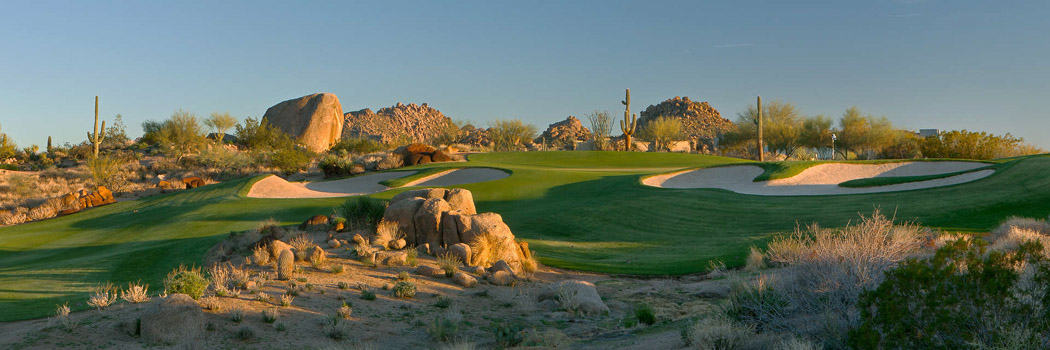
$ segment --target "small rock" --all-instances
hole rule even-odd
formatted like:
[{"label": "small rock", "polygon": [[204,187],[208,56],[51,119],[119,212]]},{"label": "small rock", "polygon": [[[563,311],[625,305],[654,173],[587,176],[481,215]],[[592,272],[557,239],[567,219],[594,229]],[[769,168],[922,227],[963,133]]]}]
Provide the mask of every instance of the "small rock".
[{"label": "small rock", "polygon": [[458,258],[466,265],[470,265],[471,261],[471,250],[470,246],[464,243],[459,243],[451,246],[448,251],[449,253]]},{"label": "small rock", "polygon": [[494,272],[501,271],[505,271],[513,275],[514,273],[512,269],[509,264],[505,261],[503,260],[499,260],[494,263],[489,269],[489,271]]},{"label": "small rock", "polygon": [[438,268],[433,267],[425,265],[421,265],[416,268],[416,274],[429,277],[440,278],[445,276],[444,271]]},{"label": "small rock", "polygon": [[400,250],[406,247],[407,243],[405,239],[402,238],[391,242],[391,248]]},{"label": "small rock", "polygon": [[359,234],[354,234],[354,235],[352,238],[352,239],[356,244],[361,245],[366,244],[366,240]]},{"label": "small rock", "polygon": [[471,288],[477,284],[477,280],[473,277],[463,272],[456,272],[453,277],[453,281],[459,285],[464,287]]},{"label": "small rock", "polygon": [[430,246],[428,243],[424,243],[424,244],[418,246],[417,249],[420,253],[426,254],[430,254],[431,251]]},{"label": "small rock", "polygon": [[431,250],[432,255],[437,256],[441,256],[445,254],[447,250],[443,247],[439,246],[434,246]]},{"label": "small rock", "polygon": [[374,257],[374,261],[378,264],[382,264],[390,266],[403,266],[407,264],[407,252],[403,251],[392,250],[390,251],[379,251],[375,253]]},{"label": "small rock", "polygon": [[470,272],[477,275],[483,275],[486,273],[486,269],[484,267],[480,266],[473,266],[475,267],[468,268],[468,272]]},{"label": "small rock", "polygon": [[508,286],[513,284],[516,280],[512,273],[506,271],[500,270],[501,271],[496,271],[486,277],[490,283],[501,286]]},{"label": "small rock", "polygon": [[327,243],[330,248],[337,248],[341,247],[341,244],[339,240],[333,239],[331,241],[330,239]]}]

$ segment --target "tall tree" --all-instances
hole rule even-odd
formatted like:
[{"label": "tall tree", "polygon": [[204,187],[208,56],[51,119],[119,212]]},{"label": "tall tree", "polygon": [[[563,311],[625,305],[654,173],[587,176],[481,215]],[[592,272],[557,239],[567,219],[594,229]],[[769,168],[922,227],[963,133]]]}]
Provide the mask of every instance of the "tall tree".
[{"label": "tall tree", "polygon": [[237,120],[227,112],[221,113],[212,113],[203,123],[217,133],[216,140],[221,140],[227,131],[237,125]]}]

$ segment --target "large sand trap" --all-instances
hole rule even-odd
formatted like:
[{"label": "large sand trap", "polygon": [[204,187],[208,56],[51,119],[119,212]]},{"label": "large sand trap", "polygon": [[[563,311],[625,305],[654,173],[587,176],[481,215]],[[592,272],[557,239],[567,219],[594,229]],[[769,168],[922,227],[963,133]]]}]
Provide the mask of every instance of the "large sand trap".
[{"label": "large sand trap", "polygon": [[656,187],[669,188],[718,188],[744,194],[785,196],[796,195],[830,195],[899,191],[944,186],[974,181],[993,174],[994,170],[981,170],[944,178],[915,182],[874,187],[858,188],[839,187],[838,184],[847,181],[866,178],[934,175],[975,169],[988,166],[988,164],[976,162],[900,162],[896,163],[866,164],[833,163],[816,165],[791,178],[753,183],[753,179],[764,172],[761,167],[750,165],[728,166],[685,171],[654,176],[644,179],[643,184]]},{"label": "large sand trap", "polygon": [[400,172],[384,172],[354,177],[340,180],[306,183],[291,183],[277,176],[269,176],[255,183],[248,193],[248,197],[257,198],[325,198],[372,194],[388,190],[386,186],[379,184],[379,182],[402,177],[414,173],[410,171],[402,171]]},{"label": "large sand trap", "polygon": [[415,180],[404,185],[406,187],[410,186],[433,187],[440,187],[464,184],[498,180],[511,176],[506,172],[501,170],[488,168],[461,168],[442,172]]}]

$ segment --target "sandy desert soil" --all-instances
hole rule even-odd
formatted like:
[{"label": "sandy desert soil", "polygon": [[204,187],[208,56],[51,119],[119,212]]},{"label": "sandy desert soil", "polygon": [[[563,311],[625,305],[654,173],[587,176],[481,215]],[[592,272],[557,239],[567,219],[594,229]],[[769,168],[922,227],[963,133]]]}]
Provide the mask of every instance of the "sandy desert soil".
[{"label": "sandy desert soil", "polygon": [[816,165],[791,178],[757,182],[751,180],[765,171],[761,167],[750,165],[743,165],[698,169],[659,175],[643,179],[643,184],[656,187],[669,188],[718,188],[744,194],[779,196],[815,195],[835,195],[900,191],[945,186],[973,181],[992,175],[995,170],[981,170],[944,178],[876,187],[854,188],[838,187],[839,183],[857,179],[877,177],[892,177],[934,175],[975,169],[987,166],[987,164],[971,162],[899,162],[901,163],[861,164],[833,163]]}]

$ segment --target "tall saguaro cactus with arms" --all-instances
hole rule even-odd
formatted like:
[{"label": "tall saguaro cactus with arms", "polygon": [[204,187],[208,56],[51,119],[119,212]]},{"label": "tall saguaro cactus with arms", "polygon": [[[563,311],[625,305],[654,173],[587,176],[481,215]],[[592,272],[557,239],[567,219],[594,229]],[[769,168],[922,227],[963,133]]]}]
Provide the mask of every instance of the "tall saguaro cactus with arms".
[{"label": "tall saguaro cactus with arms", "polygon": [[632,137],[635,132],[637,123],[637,115],[631,115],[630,110],[630,90],[626,88],[626,99],[620,102],[625,105],[624,120],[620,122],[622,132],[624,133],[625,139],[625,151],[630,151],[633,145],[632,141]]},{"label": "tall saguaro cactus with arms", "polygon": [[96,159],[98,157],[100,144],[104,141],[105,137],[105,121],[103,121],[101,129],[99,128],[98,105],[98,95],[95,98],[95,114],[94,129],[94,133],[88,133],[88,138],[92,143],[94,148],[94,152],[93,154]]}]

